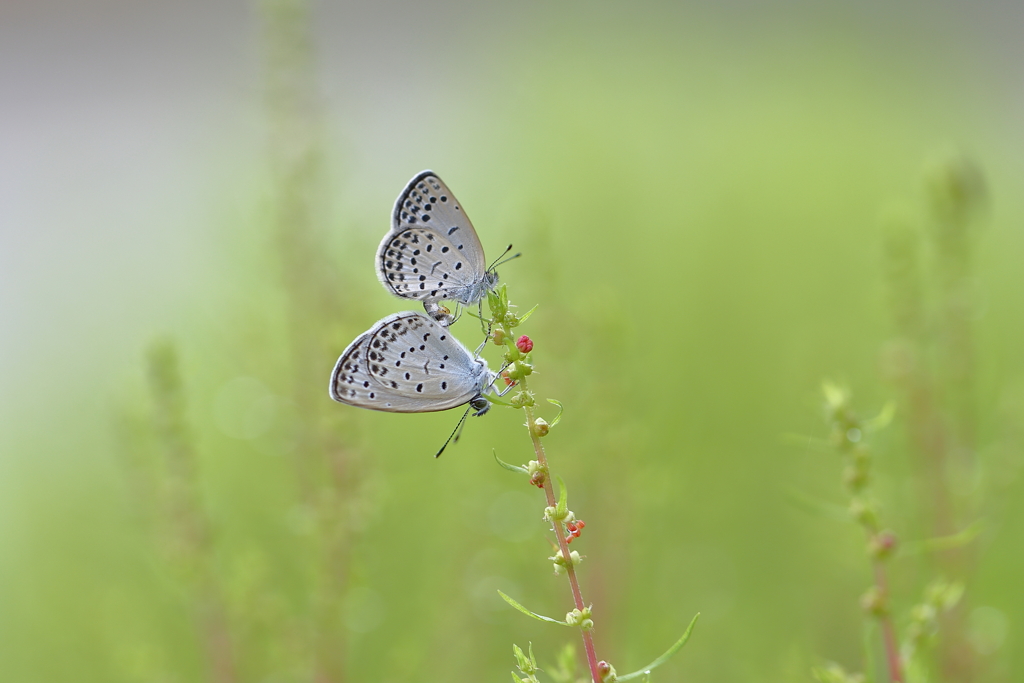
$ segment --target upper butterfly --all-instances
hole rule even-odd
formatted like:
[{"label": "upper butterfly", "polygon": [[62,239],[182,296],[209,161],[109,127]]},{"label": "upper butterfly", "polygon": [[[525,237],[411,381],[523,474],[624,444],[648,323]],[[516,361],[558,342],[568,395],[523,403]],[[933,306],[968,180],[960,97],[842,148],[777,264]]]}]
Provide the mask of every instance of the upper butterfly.
[{"label": "upper butterfly", "polygon": [[453,315],[438,302],[446,300],[468,305],[480,302],[498,283],[497,271],[488,269],[481,243],[470,221],[447,186],[432,171],[426,170],[413,177],[396,201],[390,229],[378,248],[376,262],[378,278],[388,291],[397,296],[422,302],[427,313],[439,324],[446,327],[454,321]]},{"label": "upper butterfly", "polygon": [[475,357],[443,327],[419,312],[401,312],[384,318],[354,340],[339,358],[330,379],[329,392],[334,400],[359,407],[395,413],[415,413],[440,411],[469,403],[479,416],[486,412],[491,405],[482,394],[490,390],[496,376],[482,359]]}]

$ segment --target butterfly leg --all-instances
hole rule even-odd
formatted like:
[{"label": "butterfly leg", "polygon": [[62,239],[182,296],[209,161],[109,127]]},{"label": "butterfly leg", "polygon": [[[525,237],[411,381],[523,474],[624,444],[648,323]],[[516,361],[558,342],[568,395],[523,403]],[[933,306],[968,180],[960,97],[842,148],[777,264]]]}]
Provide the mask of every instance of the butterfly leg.
[{"label": "butterfly leg", "polygon": [[424,308],[427,314],[436,322],[443,327],[449,327],[455,320],[448,308],[438,303],[432,301],[428,301],[423,303]]}]

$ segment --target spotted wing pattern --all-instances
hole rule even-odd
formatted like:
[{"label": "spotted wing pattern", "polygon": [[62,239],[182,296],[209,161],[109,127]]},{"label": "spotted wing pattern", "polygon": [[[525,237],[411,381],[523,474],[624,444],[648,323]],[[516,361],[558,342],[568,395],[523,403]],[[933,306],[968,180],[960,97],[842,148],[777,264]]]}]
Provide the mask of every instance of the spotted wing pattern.
[{"label": "spotted wing pattern", "polygon": [[480,300],[496,281],[496,277],[488,273],[484,252],[474,228],[449,188],[432,171],[424,171],[412,179],[398,198],[393,212],[391,229],[379,246],[377,256],[377,273],[382,284],[394,295],[426,302],[449,300],[470,304]]},{"label": "spotted wing pattern", "polygon": [[418,312],[404,312],[385,317],[351,343],[338,360],[331,378],[330,395],[337,401],[360,407],[391,412],[407,413],[439,411],[465,404],[478,396],[492,382],[494,375],[483,360],[477,359],[443,327]]}]

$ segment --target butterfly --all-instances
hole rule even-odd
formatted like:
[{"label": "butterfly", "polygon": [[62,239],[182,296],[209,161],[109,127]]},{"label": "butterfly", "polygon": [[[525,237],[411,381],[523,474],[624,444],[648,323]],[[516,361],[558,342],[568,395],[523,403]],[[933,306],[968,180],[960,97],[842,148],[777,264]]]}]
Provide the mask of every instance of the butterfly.
[{"label": "butterfly", "polygon": [[468,404],[476,416],[488,412],[490,404],[483,394],[489,392],[496,377],[484,360],[473,355],[441,325],[421,313],[410,311],[398,313],[385,317],[355,339],[340,356],[331,375],[329,388],[330,396],[336,401],[358,407],[396,413],[417,413],[438,411]]},{"label": "butterfly", "polygon": [[446,300],[468,305],[480,302],[497,285],[498,276],[493,266],[488,268],[480,241],[469,219],[448,187],[432,171],[426,170],[412,178],[397,199],[392,215],[391,228],[382,241],[376,254],[376,269],[379,280],[389,292],[399,297],[421,301],[427,313],[439,324],[446,327],[455,321],[450,311],[438,302]]}]

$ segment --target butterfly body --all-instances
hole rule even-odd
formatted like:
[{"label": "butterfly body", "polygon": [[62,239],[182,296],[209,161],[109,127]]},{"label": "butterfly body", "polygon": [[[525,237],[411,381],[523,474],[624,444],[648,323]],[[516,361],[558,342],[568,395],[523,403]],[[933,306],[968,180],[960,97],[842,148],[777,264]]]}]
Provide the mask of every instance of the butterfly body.
[{"label": "butterfly body", "polygon": [[341,355],[331,375],[329,391],[334,400],[361,408],[400,413],[434,412],[468,404],[480,415],[491,406],[483,395],[491,387],[496,375],[488,367],[485,361],[473,355],[441,325],[419,312],[402,312],[383,318],[354,340]]},{"label": "butterfly body", "polygon": [[478,303],[497,285],[498,275],[494,270],[488,270],[482,245],[469,219],[448,187],[432,171],[423,171],[414,177],[399,196],[393,211],[390,231],[386,234],[377,251],[376,266],[378,278],[388,291],[399,297],[420,301],[433,319],[444,327],[450,324],[453,318],[439,302],[446,300],[468,305]]}]

